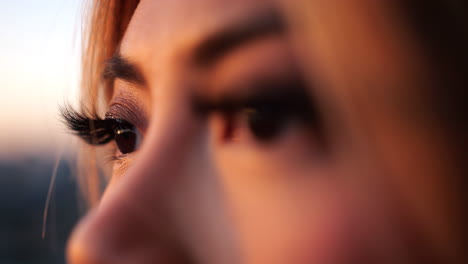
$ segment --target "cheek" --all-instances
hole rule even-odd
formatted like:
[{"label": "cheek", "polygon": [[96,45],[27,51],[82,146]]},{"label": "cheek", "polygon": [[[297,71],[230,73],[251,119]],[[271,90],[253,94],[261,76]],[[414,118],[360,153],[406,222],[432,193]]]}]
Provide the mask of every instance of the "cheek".
[{"label": "cheek", "polygon": [[[355,227],[352,223],[356,222],[352,213],[352,202],[347,199],[342,190],[333,183],[320,179],[308,182],[298,179],[295,183],[294,175],[284,172],[283,177],[291,177],[290,182],[273,179],[271,183],[260,183],[254,179],[249,180],[227,180],[226,187],[242,249],[249,263],[340,263],[343,261],[337,257],[347,258],[352,252]],[[258,175],[247,175],[254,178]],[[246,175],[237,175],[238,178]]]},{"label": "cheek", "polygon": [[352,254],[354,225],[353,202],[346,190],[339,182],[336,175],[323,159],[318,160],[320,155],[311,153],[305,149],[311,147],[300,143],[297,136],[292,135],[284,140],[289,143],[269,149],[265,149],[241,145],[219,148],[216,155],[219,174],[226,193],[229,206],[242,251],[247,263],[341,263],[343,258]]}]

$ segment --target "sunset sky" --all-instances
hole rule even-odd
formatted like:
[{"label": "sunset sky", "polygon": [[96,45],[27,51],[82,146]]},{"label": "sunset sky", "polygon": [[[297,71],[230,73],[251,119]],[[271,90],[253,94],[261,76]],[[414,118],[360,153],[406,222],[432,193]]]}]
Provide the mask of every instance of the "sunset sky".
[{"label": "sunset sky", "polygon": [[70,138],[66,136],[67,132],[58,120],[58,106],[67,102],[76,103],[79,74],[80,36],[80,18],[82,10],[81,0],[17,0],[13,1],[3,1],[0,10],[0,92],[0,159],[11,157],[30,155],[53,155],[59,149],[69,145]]}]

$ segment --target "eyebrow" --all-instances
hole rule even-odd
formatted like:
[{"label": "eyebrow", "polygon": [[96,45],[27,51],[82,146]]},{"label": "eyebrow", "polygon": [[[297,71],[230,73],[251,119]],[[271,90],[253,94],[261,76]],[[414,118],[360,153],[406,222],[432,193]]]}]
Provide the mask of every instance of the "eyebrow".
[{"label": "eyebrow", "polygon": [[[247,42],[252,41],[266,35],[281,33],[285,31],[285,23],[282,16],[275,9],[271,9],[260,14],[246,18],[242,22],[230,25],[210,35],[195,47],[193,61],[200,66],[209,66],[226,54],[234,49]],[[119,79],[140,85],[145,85],[145,80],[143,75],[138,67],[120,54],[120,52],[116,52],[111,58],[106,61],[102,77],[109,80]]]},{"label": "eyebrow", "polygon": [[285,21],[278,11],[274,9],[270,9],[268,10],[250,17],[248,17],[240,22],[228,26],[210,35],[195,48],[193,61],[202,66],[209,66],[218,60],[224,55],[241,45],[267,35],[278,34],[283,33],[286,28]]},{"label": "eyebrow", "polygon": [[133,83],[140,85],[144,85],[145,81],[141,72],[139,68],[121,55],[119,52],[118,52],[111,57],[111,58],[106,61],[104,70],[102,75],[104,79],[112,80],[117,78],[128,82]]}]

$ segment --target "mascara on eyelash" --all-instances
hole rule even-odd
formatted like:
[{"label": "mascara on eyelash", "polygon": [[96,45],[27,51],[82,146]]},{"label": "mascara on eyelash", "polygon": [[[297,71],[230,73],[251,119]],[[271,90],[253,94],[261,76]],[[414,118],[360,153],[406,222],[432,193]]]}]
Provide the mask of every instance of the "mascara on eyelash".
[{"label": "mascara on eyelash", "polygon": [[68,106],[60,108],[61,116],[65,124],[74,134],[78,136],[82,139],[87,143],[93,145],[101,145],[105,144],[109,142],[114,139],[113,130],[115,120],[111,119],[103,119],[98,117],[97,114],[91,114],[83,112],[79,112]]}]

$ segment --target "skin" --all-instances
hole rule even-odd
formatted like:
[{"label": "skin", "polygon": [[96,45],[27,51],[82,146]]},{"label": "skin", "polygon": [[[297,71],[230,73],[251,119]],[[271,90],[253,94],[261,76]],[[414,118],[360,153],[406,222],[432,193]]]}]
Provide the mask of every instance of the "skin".
[{"label": "skin", "polygon": [[[310,1],[309,38],[295,36],[293,32],[270,34],[239,45],[205,68],[192,61],[197,45],[211,34],[228,26],[276,7],[274,1],[224,0],[142,0],[121,43],[120,54],[140,70],[144,81],[139,83],[116,79],[109,111],[135,125],[142,134],[142,142],[137,151],[123,157],[113,165],[113,176],[100,204],[83,219],[69,241],[68,259],[71,264],[127,263],[416,263],[450,256],[445,246],[451,244],[453,231],[448,228],[453,218],[450,181],[442,176],[449,168],[441,153],[447,153],[440,133],[429,121],[417,114],[426,111],[417,99],[429,71],[423,67],[424,60],[404,26],[394,22],[399,16],[385,1],[356,0],[350,1]],[[202,118],[192,111],[192,95],[196,93],[213,98],[225,94],[244,94],[250,91],[243,83],[256,83],[258,76],[272,79],[306,71],[315,84],[308,89],[323,117],[324,139],[319,132],[292,122],[274,141],[258,142],[241,117],[235,124],[235,137],[224,136],[228,121],[218,112]]]}]

